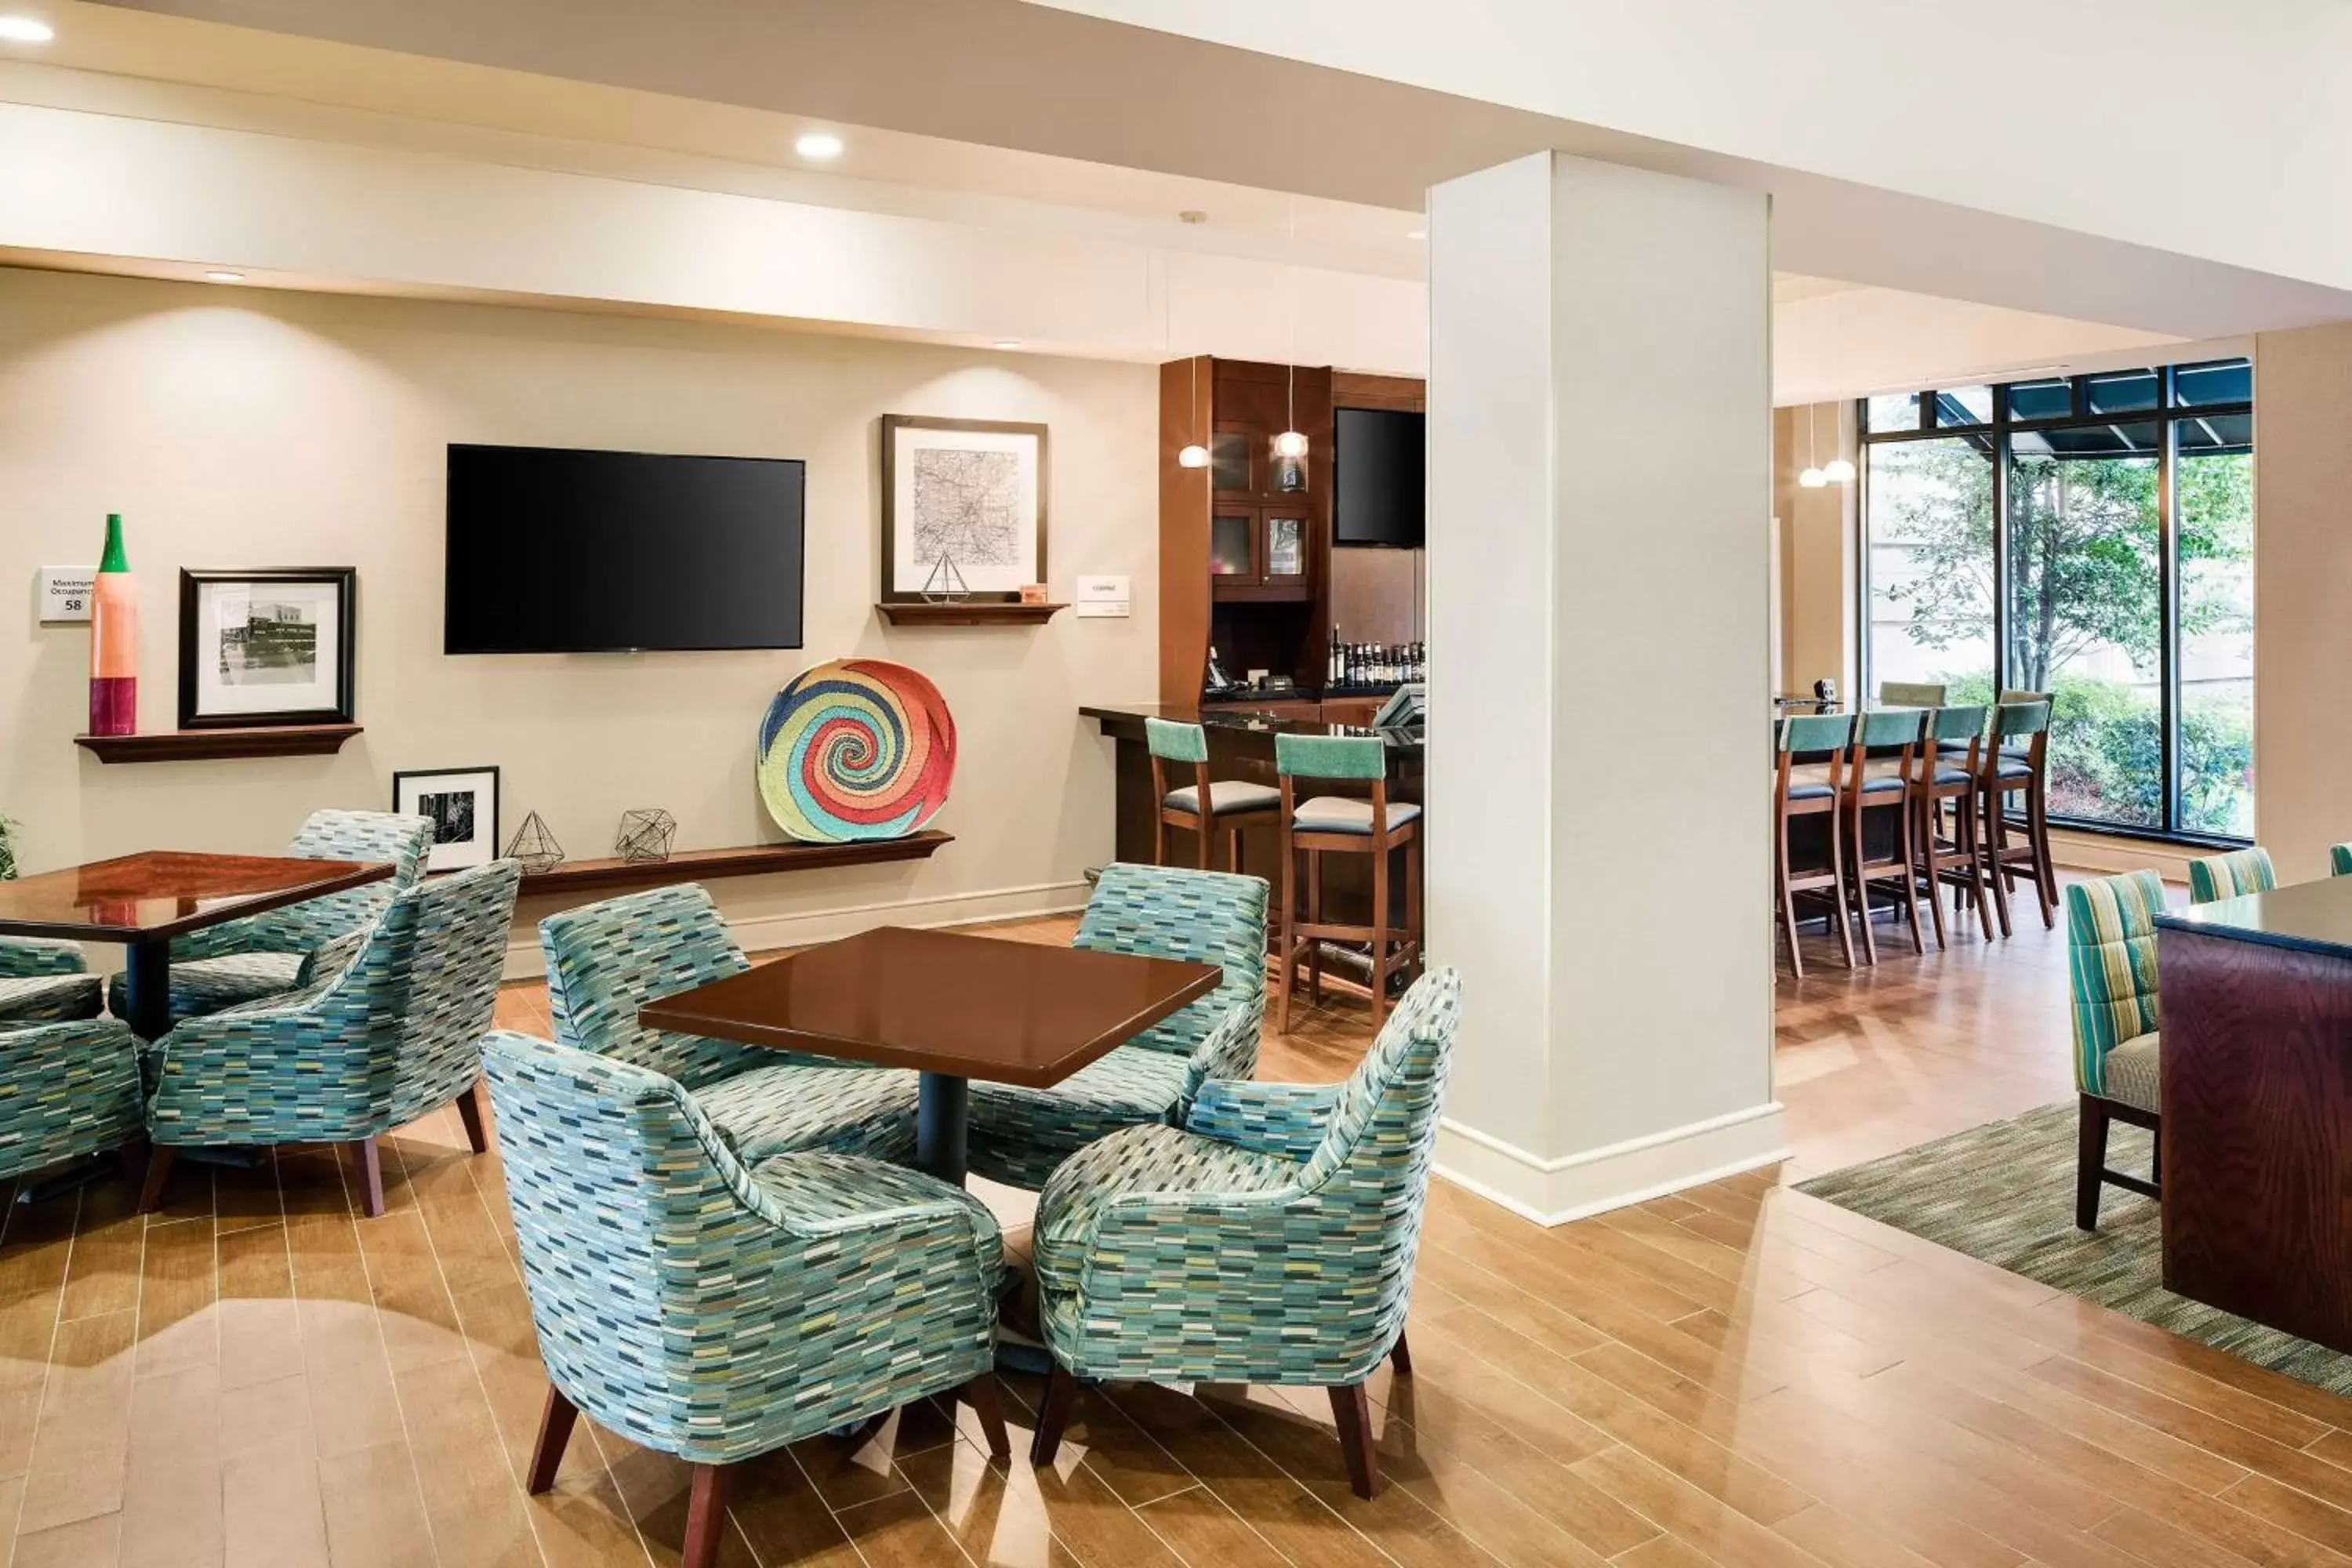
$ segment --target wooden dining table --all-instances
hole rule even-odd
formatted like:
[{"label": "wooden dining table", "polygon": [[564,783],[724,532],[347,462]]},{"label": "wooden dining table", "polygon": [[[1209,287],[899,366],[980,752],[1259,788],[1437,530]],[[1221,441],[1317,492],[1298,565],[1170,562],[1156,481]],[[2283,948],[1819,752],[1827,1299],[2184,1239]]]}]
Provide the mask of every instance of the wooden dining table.
[{"label": "wooden dining table", "polygon": [[974,1079],[1042,1089],[1057,1084],[1122,1043],[1216,989],[1223,973],[1215,965],[993,938],[956,931],[886,927],[789,955],[640,1007],[638,1020],[648,1027],[915,1069],[919,1075],[917,1167],[959,1185],[966,1177],[970,1081]]},{"label": "wooden dining table", "polygon": [[396,868],[390,863],[152,850],[0,882],[0,935],[119,943],[125,948],[125,1022],[141,1039],[159,1038],[169,1028],[170,950],[172,940],[217,924],[391,878]]}]

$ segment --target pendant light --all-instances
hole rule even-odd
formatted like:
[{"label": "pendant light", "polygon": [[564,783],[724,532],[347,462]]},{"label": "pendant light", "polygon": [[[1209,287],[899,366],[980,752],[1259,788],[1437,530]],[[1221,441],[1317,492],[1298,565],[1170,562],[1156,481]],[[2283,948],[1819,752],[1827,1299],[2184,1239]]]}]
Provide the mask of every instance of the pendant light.
[{"label": "pendant light", "polygon": [[1273,439],[1274,454],[1286,458],[1297,459],[1306,458],[1310,447],[1307,436],[1297,428],[1295,411],[1295,386],[1297,345],[1296,262],[1296,195],[1286,196],[1286,226],[1289,257],[1286,262],[1286,279],[1288,315],[1288,355],[1286,429]]},{"label": "pendant light", "polygon": [[[1848,400],[1841,400],[1837,405],[1836,451],[1832,460],[1822,468],[1823,476],[1829,483],[1843,485],[1852,483],[1856,476],[1856,467],[1845,455],[1844,416]],[[1842,350],[1845,337],[1843,328],[1843,306],[1832,301],[1832,310],[1840,320],[1838,329],[1834,334],[1839,340]]]},{"label": "pendant light", "polygon": [[[1182,447],[1177,455],[1177,462],[1182,469],[1201,469],[1210,466],[1211,455],[1206,446],[1195,439]],[[1188,397],[1187,422],[1198,435],[1197,367],[1199,355],[1188,355]],[[1172,289],[1163,258],[1161,284],[1163,300],[1163,347],[1172,347]],[[1192,221],[1190,215],[1185,215],[1185,222]]]},{"label": "pendant light", "polygon": [[1830,482],[1823,469],[1814,464],[1815,452],[1814,447],[1815,423],[1814,405],[1810,403],[1807,406],[1808,416],[1808,465],[1800,474],[1798,482],[1802,489],[1824,489]]}]

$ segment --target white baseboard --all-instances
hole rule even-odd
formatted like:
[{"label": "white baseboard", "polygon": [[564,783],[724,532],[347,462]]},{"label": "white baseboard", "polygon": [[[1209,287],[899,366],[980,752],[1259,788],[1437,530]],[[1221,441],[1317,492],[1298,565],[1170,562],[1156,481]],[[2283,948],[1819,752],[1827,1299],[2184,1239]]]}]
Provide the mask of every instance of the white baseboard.
[{"label": "white baseboard", "polygon": [[[730,928],[746,952],[759,952],[835,941],[884,924],[934,928],[1040,917],[1077,911],[1085,907],[1090,887],[1083,880],[918,899],[898,900],[729,921]],[[542,977],[545,972],[544,959],[535,925],[520,925],[511,934],[503,977],[509,981]]]},{"label": "white baseboard", "polygon": [[1789,1158],[1782,1106],[1775,1101],[1593,1151],[1544,1159],[1448,1118],[1441,1122],[1435,1164],[1436,1174],[1540,1225],[1555,1226],[1731,1175]]}]

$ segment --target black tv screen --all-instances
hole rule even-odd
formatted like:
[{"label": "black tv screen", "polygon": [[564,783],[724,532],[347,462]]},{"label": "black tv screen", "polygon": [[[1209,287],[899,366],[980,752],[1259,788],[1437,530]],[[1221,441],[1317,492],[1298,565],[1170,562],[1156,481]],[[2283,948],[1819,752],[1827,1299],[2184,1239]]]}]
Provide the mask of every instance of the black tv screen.
[{"label": "black tv screen", "polygon": [[1334,457],[1334,539],[1338,544],[1418,547],[1423,543],[1425,529],[1425,416],[1418,412],[1339,407],[1335,412]]},{"label": "black tv screen", "polygon": [[445,653],[467,654],[697,649],[796,648],[802,645],[804,464],[801,461],[452,444],[447,454]]}]

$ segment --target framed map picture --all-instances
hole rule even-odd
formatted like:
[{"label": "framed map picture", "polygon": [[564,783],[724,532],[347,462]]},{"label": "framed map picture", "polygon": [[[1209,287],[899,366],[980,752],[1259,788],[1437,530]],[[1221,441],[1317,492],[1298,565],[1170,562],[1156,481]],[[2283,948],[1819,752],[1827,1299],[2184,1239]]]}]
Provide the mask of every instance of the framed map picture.
[{"label": "framed map picture", "polygon": [[882,600],[892,603],[965,600],[1018,603],[1023,585],[1046,581],[1046,426],[1037,424],[931,418],[885,415],[881,428]]}]

